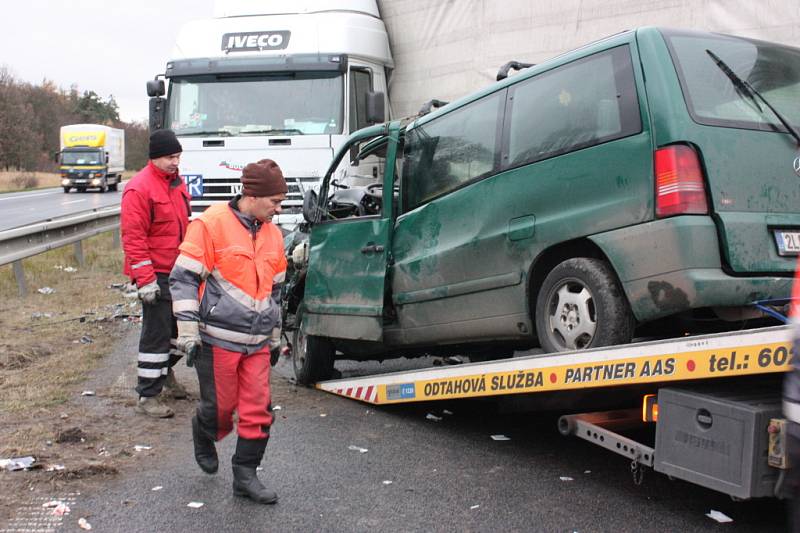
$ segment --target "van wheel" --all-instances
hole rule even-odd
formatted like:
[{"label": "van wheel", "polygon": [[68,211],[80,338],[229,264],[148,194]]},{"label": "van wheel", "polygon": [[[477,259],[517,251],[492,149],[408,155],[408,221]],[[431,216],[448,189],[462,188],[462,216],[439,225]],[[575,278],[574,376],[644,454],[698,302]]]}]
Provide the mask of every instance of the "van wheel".
[{"label": "van wheel", "polygon": [[535,320],[538,337],[542,348],[546,352],[566,351],[629,343],[633,334],[635,322],[627,300],[616,276],[606,261],[589,258],[571,258],[557,265],[546,277],[541,287],[536,301]]},{"label": "van wheel", "polygon": [[293,337],[292,361],[294,372],[297,382],[303,385],[308,385],[328,379],[332,376],[334,368],[334,349],[329,339],[322,337],[307,335],[302,331],[302,316],[298,315],[299,319]]}]

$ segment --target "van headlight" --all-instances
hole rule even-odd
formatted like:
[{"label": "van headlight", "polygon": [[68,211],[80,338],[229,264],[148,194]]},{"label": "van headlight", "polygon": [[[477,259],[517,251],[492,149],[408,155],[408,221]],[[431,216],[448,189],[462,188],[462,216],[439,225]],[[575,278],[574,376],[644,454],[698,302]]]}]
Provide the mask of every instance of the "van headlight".
[{"label": "van headlight", "polygon": [[92,180],[91,184],[94,185],[100,185],[101,181],[101,180],[96,178]]}]

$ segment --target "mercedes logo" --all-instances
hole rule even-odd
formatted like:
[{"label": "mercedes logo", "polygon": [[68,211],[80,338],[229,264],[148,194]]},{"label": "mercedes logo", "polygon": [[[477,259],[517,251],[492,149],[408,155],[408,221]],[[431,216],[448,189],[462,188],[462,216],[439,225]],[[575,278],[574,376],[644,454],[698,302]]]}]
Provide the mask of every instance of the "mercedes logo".
[{"label": "mercedes logo", "polygon": [[795,173],[799,176],[800,176],[800,156],[799,156],[794,159],[793,164],[793,168]]}]

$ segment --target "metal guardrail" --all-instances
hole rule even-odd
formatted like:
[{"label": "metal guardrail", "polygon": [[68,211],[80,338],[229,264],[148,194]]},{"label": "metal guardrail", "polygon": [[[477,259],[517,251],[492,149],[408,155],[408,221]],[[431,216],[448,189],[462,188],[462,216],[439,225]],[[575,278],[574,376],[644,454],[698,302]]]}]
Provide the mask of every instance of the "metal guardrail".
[{"label": "metal guardrail", "polygon": [[120,219],[120,206],[109,208],[101,209],[37,223],[7,230],[0,231],[0,266],[4,265],[82,240],[97,234],[113,230],[119,227]]}]

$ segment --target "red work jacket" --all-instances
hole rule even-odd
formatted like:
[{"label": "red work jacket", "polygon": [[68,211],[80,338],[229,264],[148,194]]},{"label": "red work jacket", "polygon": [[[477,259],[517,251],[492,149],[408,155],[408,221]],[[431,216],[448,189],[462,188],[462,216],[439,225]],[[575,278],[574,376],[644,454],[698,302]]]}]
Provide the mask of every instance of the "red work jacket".
[{"label": "red work jacket", "polygon": [[140,287],[155,280],[157,273],[169,274],[179,253],[178,248],[185,234],[191,212],[189,202],[190,198],[183,181],[178,174],[170,175],[156,168],[150,160],[146,167],[136,174],[124,189],[121,207],[121,233],[124,252],[124,272]]}]

